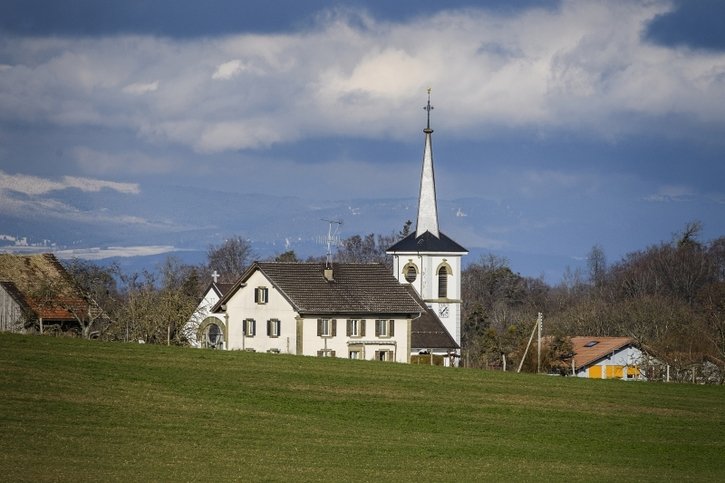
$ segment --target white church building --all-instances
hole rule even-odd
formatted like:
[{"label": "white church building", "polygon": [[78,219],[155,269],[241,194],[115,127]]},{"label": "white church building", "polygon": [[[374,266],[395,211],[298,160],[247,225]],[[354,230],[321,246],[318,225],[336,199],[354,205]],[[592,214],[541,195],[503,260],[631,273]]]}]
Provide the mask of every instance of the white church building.
[{"label": "white church building", "polygon": [[461,258],[468,251],[439,231],[430,124],[430,90],[427,105],[428,120],[426,128],[416,230],[386,250],[393,258],[393,274],[383,264],[255,262],[233,285],[211,284],[186,328],[187,338],[192,346],[230,350],[242,350],[314,356],[405,362],[420,354],[445,356],[446,365],[452,364],[460,353],[461,329]]}]

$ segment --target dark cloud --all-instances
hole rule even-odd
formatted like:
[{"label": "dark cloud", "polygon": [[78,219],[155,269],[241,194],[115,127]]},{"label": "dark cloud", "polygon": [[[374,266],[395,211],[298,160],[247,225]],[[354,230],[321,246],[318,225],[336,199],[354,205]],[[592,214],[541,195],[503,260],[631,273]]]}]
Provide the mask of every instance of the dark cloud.
[{"label": "dark cloud", "polygon": [[725,2],[721,0],[677,0],[676,7],[673,11],[656,17],[649,25],[646,32],[646,38],[657,43],[668,46],[682,46],[694,48],[713,50],[725,50]]},{"label": "dark cloud", "polygon": [[[239,32],[277,32],[303,29],[314,22],[317,14],[324,9],[333,8],[363,9],[382,19],[400,20],[453,8],[480,7],[480,2],[469,0],[454,0],[447,2],[431,0],[400,0],[393,2],[369,2],[361,0],[341,0],[334,2],[323,0],[276,0],[272,2],[265,0],[207,0],[203,2],[178,0],[127,0],[109,1],[87,0],[3,0],[0,4],[0,32],[22,35],[42,35],[87,36],[134,33],[159,35],[178,38],[222,35]],[[514,7],[506,0],[486,2],[486,8],[511,13],[533,6],[555,7],[560,2],[549,0],[528,0],[517,2]]]}]

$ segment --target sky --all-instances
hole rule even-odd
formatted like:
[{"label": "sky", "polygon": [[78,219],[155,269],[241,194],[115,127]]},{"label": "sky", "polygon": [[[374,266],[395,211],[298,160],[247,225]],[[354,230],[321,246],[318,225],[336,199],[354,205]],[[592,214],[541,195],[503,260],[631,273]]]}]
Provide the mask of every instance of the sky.
[{"label": "sky", "polygon": [[[439,201],[481,200],[507,216],[457,212],[468,224],[445,212],[440,217],[441,229],[474,252],[498,251],[512,260],[552,255],[581,261],[594,244],[602,245],[610,260],[669,238],[689,221],[702,220],[705,240],[725,235],[725,1],[565,1],[414,1],[184,1],[4,0],[0,5],[0,212],[20,211],[31,201],[63,211],[54,195],[66,190],[109,191],[132,198],[160,186],[200,186],[229,193],[367,200],[417,197],[427,88],[431,88],[433,143]],[[121,224],[139,215],[127,212],[116,220]],[[345,225],[347,235],[356,233],[353,219]],[[522,272],[535,272],[539,267],[522,265]]]}]

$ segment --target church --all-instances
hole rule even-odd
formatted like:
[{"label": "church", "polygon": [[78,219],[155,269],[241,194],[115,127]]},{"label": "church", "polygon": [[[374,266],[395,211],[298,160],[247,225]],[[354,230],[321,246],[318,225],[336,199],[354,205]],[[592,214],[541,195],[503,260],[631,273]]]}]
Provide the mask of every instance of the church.
[{"label": "church", "polygon": [[393,245],[385,252],[393,257],[392,274],[383,264],[334,263],[330,261],[319,263],[256,262],[233,284],[218,284],[216,278],[207,289],[195,313],[186,325],[185,331],[190,344],[195,347],[401,362],[437,360],[446,365],[456,365],[460,353],[461,331],[461,259],[468,251],[439,230],[430,120],[430,89],[428,95],[424,148],[415,231]]}]

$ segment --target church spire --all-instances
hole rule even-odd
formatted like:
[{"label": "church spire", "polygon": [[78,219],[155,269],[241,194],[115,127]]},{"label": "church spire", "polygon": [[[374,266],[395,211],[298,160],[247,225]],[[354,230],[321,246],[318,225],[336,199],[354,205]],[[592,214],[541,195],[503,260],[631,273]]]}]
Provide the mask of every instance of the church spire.
[{"label": "church spire", "polygon": [[427,104],[423,109],[427,111],[427,126],[423,131],[425,134],[425,143],[419,197],[418,214],[416,228],[416,238],[428,231],[438,239],[439,235],[436,194],[431,142],[431,135],[433,131],[430,127],[430,113],[433,108],[430,103],[430,97],[431,89],[428,87],[428,100]]}]

